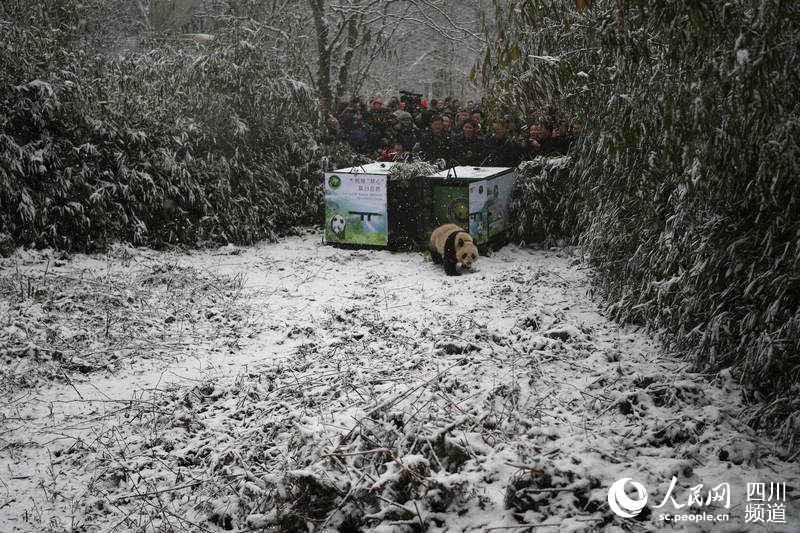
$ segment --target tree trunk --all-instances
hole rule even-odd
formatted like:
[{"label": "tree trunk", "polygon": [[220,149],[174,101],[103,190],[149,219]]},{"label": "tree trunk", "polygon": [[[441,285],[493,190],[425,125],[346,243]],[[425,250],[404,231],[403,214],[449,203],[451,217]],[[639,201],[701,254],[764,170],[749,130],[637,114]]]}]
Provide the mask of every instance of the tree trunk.
[{"label": "tree trunk", "polygon": [[317,75],[317,84],[321,106],[327,110],[331,110],[332,99],[330,70],[331,68],[331,51],[328,44],[328,25],[324,18],[324,0],[309,0],[309,4],[311,8],[317,39],[318,56]]},{"label": "tree trunk", "polygon": [[347,88],[347,84],[349,80],[349,75],[353,57],[355,52],[359,31],[359,24],[356,16],[352,16],[348,23],[348,30],[346,48],[339,70],[336,92],[336,96],[343,96]]}]

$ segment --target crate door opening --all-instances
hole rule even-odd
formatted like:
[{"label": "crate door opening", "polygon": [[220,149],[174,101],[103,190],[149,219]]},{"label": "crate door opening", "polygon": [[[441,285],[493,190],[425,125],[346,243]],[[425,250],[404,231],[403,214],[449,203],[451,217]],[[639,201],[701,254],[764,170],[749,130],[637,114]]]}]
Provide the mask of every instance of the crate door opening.
[{"label": "crate door opening", "polygon": [[387,176],[391,164],[375,164],[337,170],[324,175],[325,200],[325,223],[324,242],[330,244],[343,244],[377,246],[384,246],[388,245]]},{"label": "crate door opening", "polygon": [[468,227],[470,213],[469,199],[467,187],[462,183],[451,183],[445,184],[437,183],[432,185],[430,189],[431,211],[431,217],[429,225],[429,232],[441,225],[449,223],[455,224],[463,228]]}]

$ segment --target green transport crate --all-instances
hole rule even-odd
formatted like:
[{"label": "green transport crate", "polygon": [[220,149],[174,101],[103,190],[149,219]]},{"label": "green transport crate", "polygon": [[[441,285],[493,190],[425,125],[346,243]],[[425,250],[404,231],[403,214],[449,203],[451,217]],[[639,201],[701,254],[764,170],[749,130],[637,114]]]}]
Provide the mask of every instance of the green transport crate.
[{"label": "green transport crate", "polygon": [[385,162],[335,170],[324,175],[325,208],[325,221],[324,243],[346,247],[387,248],[392,250],[415,249],[424,215],[420,209],[421,187],[423,183],[419,178],[413,179],[389,178],[394,162]]},{"label": "green transport crate", "polygon": [[482,167],[458,166],[440,172],[426,178],[425,193],[423,198],[424,210],[428,215],[425,221],[424,230],[426,235],[441,224],[454,223],[468,230],[477,244],[482,245],[501,243],[505,240],[509,224],[509,206],[516,175],[515,169],[506,167]]}]

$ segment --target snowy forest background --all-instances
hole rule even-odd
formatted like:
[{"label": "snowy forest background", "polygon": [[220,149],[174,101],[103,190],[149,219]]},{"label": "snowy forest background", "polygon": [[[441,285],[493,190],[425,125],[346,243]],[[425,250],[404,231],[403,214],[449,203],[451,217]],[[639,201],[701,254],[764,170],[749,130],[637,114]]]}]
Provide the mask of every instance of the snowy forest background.
[{"label": "snowy forest background", "polygon": [[[0,249],[6,256],[20,246],[97,253],[120,241],[154,248],[251,243],[279,238],[298,226],[319,224],[323,207],[320,172],[360,161],[346,145],[323,143],[320,110],[338,96],[396,93],[400,88],[482,98],[488,109],[508,108],[521,116],[552,106],[585,128],[565,171],[521,174],[514,211],[516,242],[577,245],[593,270],[593,286],[615,319],[657,330],[670,351],[689,357],[696,370],[712,373],[729,368],[746,393],[745,422],[796,450],[800,442],[800,154],[800,5],[780,0],[734,0],[727,2],[665,2],[657,0],[489,0],[209,1],[4,0],[0,7]],[[7,293],[25,295],[24,288],[8,285]]]}]

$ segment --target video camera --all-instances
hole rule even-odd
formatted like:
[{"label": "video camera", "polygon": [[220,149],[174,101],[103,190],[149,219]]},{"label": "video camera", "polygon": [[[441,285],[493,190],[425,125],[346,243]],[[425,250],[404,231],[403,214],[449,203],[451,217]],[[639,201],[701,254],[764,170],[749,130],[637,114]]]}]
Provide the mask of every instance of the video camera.
[{"label": "video camera", "polygon": [[401,94],[400,101],[405,104],[405,110],[413,115],[421,106],[422,94],[406,91],[401,90],[400,93]]}]

